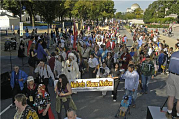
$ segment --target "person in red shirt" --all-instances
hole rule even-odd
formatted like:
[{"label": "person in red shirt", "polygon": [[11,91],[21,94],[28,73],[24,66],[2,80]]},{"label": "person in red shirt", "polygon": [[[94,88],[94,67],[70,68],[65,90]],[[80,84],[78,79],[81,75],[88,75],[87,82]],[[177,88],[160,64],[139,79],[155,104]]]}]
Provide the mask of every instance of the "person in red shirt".
[{"label": "person in red shirt", "polygon": [[31,38],[28,42],[27,55],[28,57],[29,55],[29,51],[32,43],[34,42],[35,38],[34,36],[31,36]]},{"label": "person in red shirt", "polygon": [[130,54],[129,53],[127,47],[124,52],[121,56],[121,59],[120,59],[122,62],[122,67],[120,68],[127,70],[128,66],[130,60],[132,59]]}]

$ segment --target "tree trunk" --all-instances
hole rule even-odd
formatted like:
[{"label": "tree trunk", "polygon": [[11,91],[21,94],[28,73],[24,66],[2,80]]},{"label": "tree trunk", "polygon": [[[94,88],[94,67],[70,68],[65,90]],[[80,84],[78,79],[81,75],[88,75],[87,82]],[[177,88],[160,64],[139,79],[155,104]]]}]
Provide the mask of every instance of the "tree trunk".
[{"label": "tree trunk", "polygon": [[30,23],[32,26],[32,14],[29,14],[30,18]]},{"label": "tree trunk", "polygon": [[49,22],[48,24],[47,32],[49,35]]},{"label": "tree trunk", "polygon": [[35,25],[35,17],[32,13],[32,17],[31,21],[32,20],[31,22],[33,29]]}]

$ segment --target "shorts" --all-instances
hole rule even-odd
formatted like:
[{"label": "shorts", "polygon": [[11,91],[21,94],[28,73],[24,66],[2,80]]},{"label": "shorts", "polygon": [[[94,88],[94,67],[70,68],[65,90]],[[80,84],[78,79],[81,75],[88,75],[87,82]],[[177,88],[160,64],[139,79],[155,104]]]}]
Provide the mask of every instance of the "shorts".
[{"label": "shorts", "polygon": [[120,107],[120,109],[122,112],[126,112],[128,108],[126,107]]},{"label": "shorts", "polygon": [[166,82],[167,90],[167,95],[169,96],[173,96],[177,99],[179,100],[179,76],[174,74],[170,73],[168,78]]}]

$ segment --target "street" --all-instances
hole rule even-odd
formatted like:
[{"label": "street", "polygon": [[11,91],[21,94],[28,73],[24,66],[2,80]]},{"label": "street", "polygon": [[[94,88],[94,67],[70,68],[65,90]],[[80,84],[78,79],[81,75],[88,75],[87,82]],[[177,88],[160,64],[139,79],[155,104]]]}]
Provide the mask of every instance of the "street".
[{"label": "street", "polygon": [[[121,81],[119,86],[118,89],[117,101],[113,103],[113,100],[111,96],[111,92],[107,92],[107,95],[103,98],[101,92],[82,92],[75,94],[71,95],[77,107],[77,116],[83,119],[115,119],[115,115],[119,107],[120,101],[121,101],[123,96],[124,96],[124,81]],[[138,94],[138,97],[136,101],[136,108],[131,108],[131,115],[127,115],[127,119],[144,119],[146,118],[147,110],[147,106],[162,106],[166,99],[166,95],[165,88],[166,84],[165,81],[167,77],[167,75],[159,75],[150,81],[149,88],[150,92],[147,94],[142,95]],[[3,73],[11,70],[11,68],[9,56],[9,52],[7,50],[6,52],[2,50],[3,48],[1,48],[2,52],[4,52],[0,54],[6,54],[5,56],[1,55],[1,73]],[[21,67],[22,65],[22,59],[18,58],[16,55],[12,55],[12,66],[16,65],[20,66],[20,69],[24,70],[27,74],[29,70],[27,62],[28,58],[26,56],[23,60],[23,63],[25,63],[25,67]],[[56,119],[57,119],[57,115],[55,111],[55,94],[53,90],[53,87],[49,87],[49,89],[51,100],[51,107]],[[1,115],[1,119],[12,119],[15,113],[15,108],[11,108],[7,110]],[[10,105],[12,101],[11,100],[13,99],[9,98],[11,99],[1,100],[1,112],[5,109]],[[120,30],[120,35],[124,35],[126,34],[129,40],[127,44],[127,46],[132,46],[132,38],[128,31],[124,29],[125,30]],[[84,77],[86,77],[87,78],[85,73]],[[3,89],[2,91],[6,90],[7,89]],[[16,51],[18,50],[14,51],[12,52],[18,52]],[[65,116],[63,112],[63,117]],[[1,42],[1,47],[2,47],[2,43]]]}]

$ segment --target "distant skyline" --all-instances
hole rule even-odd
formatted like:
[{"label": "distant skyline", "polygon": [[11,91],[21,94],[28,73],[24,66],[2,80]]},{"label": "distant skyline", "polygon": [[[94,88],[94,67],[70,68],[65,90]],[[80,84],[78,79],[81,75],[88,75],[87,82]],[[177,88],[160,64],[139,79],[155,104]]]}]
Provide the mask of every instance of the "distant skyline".
[{"label": "distant skyline", "polygon": [[140,7],[142,10],[147,9],[149,5],[155,1],[157,0],[136,0],[138,1],[134,0],[113,0],[114,2],[114,7],[116,10],[116,12],[126,12],[126,9],[131,7],[132,4],[137,3]]}]

